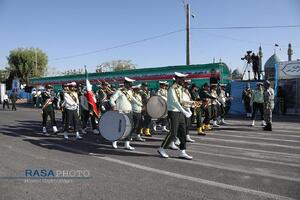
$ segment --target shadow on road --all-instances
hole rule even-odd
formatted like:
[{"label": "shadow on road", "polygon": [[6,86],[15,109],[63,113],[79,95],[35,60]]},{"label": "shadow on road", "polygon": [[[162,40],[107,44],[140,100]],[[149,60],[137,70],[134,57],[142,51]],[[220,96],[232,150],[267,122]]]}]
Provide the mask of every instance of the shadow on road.
[{"label": "shadow on road", "polygon": [[[10,125],[2,128],[1,133],[8,136],[15,137],[19,137],[24,138],[23,140],[39,147],[54,150],[62,151],[72,153],[87,155],[92,152],[92,153],[105,156],[106,155],[117,155],[122,156],[141,157],[153,156],[151,155],[144,155],[137,153],[133,151],[130,152],[122,150],[124,143],[123,141],[117,142],[120,149],[116,150],[111,147],[111,143],[102,138],[101,135],[87,134],[83,135],[84,140],[76,140],[74,133],[69,133],[70,140],[65,140],[60,132],[58,135],[51,134],[49,135],[42,134],[41,127],[41,122],[37,121],[23,120],[25,121],[16,121],[18,125]],[[135,146],[143,146],[138,144],[132,144]],[[153,148],[157,148],[159,147],[153,144]],[[146,147],[149,148],[149,145]]]}]

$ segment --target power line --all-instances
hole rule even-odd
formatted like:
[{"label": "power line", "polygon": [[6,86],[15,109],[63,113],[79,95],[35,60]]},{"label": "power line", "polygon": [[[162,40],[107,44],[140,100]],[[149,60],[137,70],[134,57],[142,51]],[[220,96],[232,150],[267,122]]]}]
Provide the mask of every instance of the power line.
[{"label": "power line", "polygon": [[[243,39],[240,39],[228,36],[222,35],[217,34],[209,32],[210,33],[206,32],[202,32],[202,33],[206,33],[207,35],[221,38],[235,41],[249,43],[268,46],[274,47],[274,43],[265,43],[254,41],[247,40]],[[293,44],[293,48],[299,48],[298,46],[294,46]],[[281,48],[283,48],[282,46]]]},{"label": "power line", "polygon": [[190,29],[197,30],[209,30],[226,29],[266,29],[283,28],[300,28],[300,25],[279,25],[275,26],[239,26],[223,27],[204,27],[196,28],[198,27],[192,28]]},{"label": "power line", "polygon": [[[168,36],[176,33],[185,31],[185,29],[180,29],[178,30],[169,32],[139,40],[110,47],[92,51],[77,54],[73,55],[60,57],[49,60],[49,62],[54,61],[78,57],[85,56],[93,54],[110,50],[124,47],[129,46],[140,43]],[[232,29],[230,30],[239,29],[265,29],[284,28],[300,28],[300,25],[280,25],[276,26],[241,26],[221,27],[200,27],[190,28],[193,30],[217,30]],[[229,38],[233,40],[237,40],[239,39]]]},{"label": "power line", "polygon": [[180,29],[178,30],[154,36],[139,40],[127,43],[121,44],[111,47],[101,49],[87,52],[73,55],[61,57],[55,58],[49,61],[49,62],[59,60],[67,59],[84,56],[93,54],[110,50],[124,47],[133,45],[139,43],[164,37],[180,32],[185,31],[185,29]]}]

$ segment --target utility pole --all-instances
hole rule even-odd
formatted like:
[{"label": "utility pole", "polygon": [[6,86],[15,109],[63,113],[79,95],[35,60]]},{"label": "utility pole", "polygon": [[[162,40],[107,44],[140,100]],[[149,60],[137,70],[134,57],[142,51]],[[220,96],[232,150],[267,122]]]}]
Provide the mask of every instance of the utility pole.
[{"label": "utility pole", "polygon": [[188,3],[186,5],[186,65],[190,65],[190,7]]}]

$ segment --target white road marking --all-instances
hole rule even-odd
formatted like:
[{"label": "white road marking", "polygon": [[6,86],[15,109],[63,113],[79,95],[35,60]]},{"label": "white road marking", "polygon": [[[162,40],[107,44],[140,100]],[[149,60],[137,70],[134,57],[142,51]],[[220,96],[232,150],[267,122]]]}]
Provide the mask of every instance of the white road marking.
[{"label": "white road marking", "polygon": [[[259,196],[260,197],[266,198],[291,200],[297,200],[292,198],[278,195],[270,193],[246,188],[217,182],[194,177],[184,175],[154,168],[152,168],[142,165],[132,163],[112,158],[100,156],[98,156],[92,153],[88,153],[88,152],[58,144],[48,141],[44,141],[44,143],[46,143],[54,145],[63,149],[64,149],[82,154],[90,155],[99,159],[100,159],[116,163],[135,168],[150,172],[164,175],[172,177],[190,181],[215,187],[231,190],[233,191],[246,193]],[[197,164],[201,164],[201,163],[194,161],[175,159],[170,158],[170,160],[177,160],[175,161]],[[27,136],[21,136],[17,134],[14,134],[24,138],[36,140],[40,140],[40,138],[31,137]],[[147,154],[149,153],[143,152],[139,152],[135,151],[131,153],[140,153]],[[130,152],[132,151],[127,151]]]},{"label": "white road marking", "polygon": [[[220,163],[213,164],[209,163],[204,163],[204,160],[199,161],[201,162],[195,161],[190,161],[178,159],[170,158],[170,159],[175,161],[182,162],[190,163],[206,167],[210,167],[218,169],[230,171],[243,173],[261,176],[279,179],[291,181],[300,182],[300,178],[289,177],[280,175],[273,174],[265,172],[255,171],[251,171],[251,168],[246,168],[244,169],[238,168],[232,165],[222,166],[221,167]],[[97,144],[97,143],[86,141],[80,141],[84,143],[91,144],[101,146],[110,147],[110,145]],[[149,153],[141,151],[138,151],[134,150],[136,151],[130,151],[128,152],[136,153],[144,155],[154,155]]]},{"label": "white road marking", "polygon": [[104,160],[122,165],[150,172],[167,176],[171,177],[185,180],[201,184],[208,185],[214,187],[220,188],[237,192],[240,192],[258,196],[264,198],[276,199],[281,200],[295,200],[295,199],[270,193],[255,190],[241,187],[222,183],[217,182],[203,179],[184,175],[154,168],[148,167],[143,165],[137,164],[132,163],[112,158],[108,157],[103,157],[93,156],[99,159]]},{"label": "white road marking", "polygon": [[[300,154],[294,154],[281,152],[273,151],[269,151],[254,149],[238,147],[234,147],[221,145],[210,144],[200,143],[193,143],[193,145],[204,146],[214,147],[223,148],[233,149],[240,150],[252,151],[254,152],[267,153],[279,155],[284,155],[286,156],[300,158]],[[150,138],[153,139],[160,141],[163,141],[163,138],[153,137]]]},{"label": "white road marking", "polygon": [[202,141],[219,141],[232,143],[247,144],[263,146],[279,147],[283,148],[296,149],[300,149],[300,146],[297,146],[285,145],[273,143],[259,142],[254,142],[242,140],[236,140],[224,139],[216,138],[204,137],[203,136]]},{"label": "white road marking", "polygon": [[[289,135],[291,134],[285,134],[271,133],[267,133],[257,132],[257,130],[254,130],[250,132],[245,130],[239,130],[239,128],[236,129],[238,130],[225,130],[227,129],[222,130],[221,128],[217,130],[218,132],[218,130],[222,132],[228,132],[233,133],[235,132],[249,134],[265,135],[278,136],[278,135],[282,136],[291,137],[300,138],[300,135],[294,135],[296,134]],[[296,132],[291,132],[283,130],[279,131],[282,132],[294,133]]]},{"label": "white road marking", "polygon": [[299,141],[293,140],[288,140],[275,138],[271,138],[257,137],[253,136],[241,135],[236,135],[226,134],[222,134],[216,133],[218,134],[214,134],[208,135],[212,138],[216,138],[214,136],[230,137],[244,138],[247,139],[256,139],[270,141],[276,141],[287,142],[296,143],[300,143],[300,139]]}]

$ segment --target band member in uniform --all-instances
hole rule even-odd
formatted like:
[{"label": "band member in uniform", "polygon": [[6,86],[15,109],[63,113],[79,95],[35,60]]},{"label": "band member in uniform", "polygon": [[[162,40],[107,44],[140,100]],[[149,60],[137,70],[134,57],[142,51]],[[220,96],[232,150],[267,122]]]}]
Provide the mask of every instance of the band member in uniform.
[{"label": "band member in uniform", "polygon": [[167,148],[168,148],[171,142],[175,141],[176,136],[178,136],[180,141],[180,152],[179,157],[181,158],[188,159],[192,159],[192,156],[189,156],[186,152],[186,128],[185,117],[191,117],[192,113],[185,110],[181,104],[182,104],[183,89],[184,79],[187,75],[180,73],[175,72],[175,82],[168,90],[167,105],[168,103],[168,117],[170,121],[171,129],[170,131],[165,138],[158,151],[161,157],[165,158],[169,157],[165,150]]},{"label": "band member in uniform", "polygon": [[144,135],[148,137],[151,137],[150,129],[151,125],[151,118],[148,114],[146,110],[146,106],[149,98],[150,98],[150,91],[148,89],[148,84],[145,82],[143,82],[141,86],[140,94],[141,94],[143,106],[142,114],[143,118],[142,126]]},{"label": "band member in uniform", "polygon": [[[160,88],[158,90],[156,95],[160,96],[161,97],[167,102],[167,94],[168,82],[166,81],[159,81]],[[167,123],[167,118],[160,118],[162,119],[158,119],[157,124],[161,124],[162,126],[162,131],[164,131],[168,132],[167,126],[168,122]],[[154,129],[155,132],[156,130],[156,124],[153,129]]]},{"label": "band member in uniform", "polygon": [[252,95],[252,91],[250,87],[250,84],[248,83],[246,88],[247,89],[243,90],[242,97],[242,101],[244,105],[246,113],[247,118],[248,117],[251,117],[252,115],[252,108],[251,103]]},{"label": "band member in uniform", "polygon": [[99,89],[96,93],[97,105],[99,110],[103,113],[107,111],[111,110],[110,104],[107,102],[109,102],[109,98],[112,96],[113,92],[112,88],[111,90],[107,81],[102,81]]},{"label": "band member in uniform", "polygon": [[264,84],[265,89],[264,92],[264,118],[266,122],[266,125],[263,129],[266,131],[272,131],[272,112],[274,108],[274,90],[270,87],[270,83],[267,79]]},{"label": "band member in uniform", "polygon": [[220,112],[221,120],[220,124],[223,125],[228,124],[225,122],[226,106],[226,101],[230,98],[228,93],[226,93],[225,88],[226,88],[226,84],[220,84],[220,91],[218,100],[220,103]]},{"label": "band member in uniform", "polygon": [[[182,99],[183,103],[182,104],[184,109],[188,112],[192,113],[191,110],[192,105],[194,105],[194,101],[192,101],[190,91],[189,93],[189,88],[191,81],[190,79],[186,80],[185,80],[183,88],[183,92]],[[186,141],[189,142],[196,142],[190,136],[189,131],[191,124],[191,117],[185,117],[186,129]]]},{"label": "band member in uniform", "polygon": [[65,110],[64,105],[65,107],[64,94],[68,92],[69,90],[68,83],[67,85],[66,83],[62,85],[62,89],[64,90],[59,91],[58,96],[58,109],[60,109],[62,114],[62,122],[64,126],[64,124],[66,119]]},{"label": "band member in uniform", "polygon": [[259,110],[261,115],[261,121],[262,119],[261,125],[264,126],[265,126],[264,115],[264,95],[263,84],[260,82],[256,83],[257,87],[252,93],[252,103],[253,107],[252,118],[252,122],[251,126],[254,126],[255,124],[256,114],[257,110]]},{"label": "band member in uniform", "polygon": [[76,84],[77,83],[73,82],[69,84],[69,91],[68,91],[64,94],[65,108],[66,120],[64,126],[64,138],[68,140],[69,139],[68,134],[69,124],[70,126],[72,121],[74,127],[74,131],[76,135],[76,139],[82,139],[82,138],[79,133],[78,128],[78,127],[80,123],[79,116],[79,100],[78,95],[76,91]]},{"label": "band member in uniform", "polygon": [[133,91],[133,96],[136,100],[140,102],[141,103],[138,103],[134,101],[131,102],[133,113],[133,128],[132,132],[137,135],[136,140],[144,142],[146,140],[141,137],[142,119],[142,114],[141,114],[143,106],[142,105],[142,98],[140,94],[141,85],[136,85],[132,87]]},{"label": "band member in uniform", "polygon": [[[197,131],[198,135],[202,135],[204,136],[206,135],[202,129],[202,113],[203,113],[202,109],[203,105],[199,106],[193,107],[191,107],[192,116],[191,119],[192,123],[196,120]],[[191,99],[194,101],[200,101],[200,98],[198,89],[196,85],[194,84],[192,84],[190,91],[191,95]]]},{"label": "band member in uniform", "polygon": [[211,111],[209,111],[209,106],[213,100],[217,99],[211,95],[210,92],[208,83],[205,83],[202,88],[202,89],[199,94],[200,95],[200,99],[204,102],[203,105],[204,118],[203,122],[202,131],[207,130],[212,130],[212,127],[210,125]]},{"label": "band member in uniform", "polygon": [[[99,132],[97,128],[96,122],[96,118],[92,110],[91,106],[88,102],[88,100],[86,96],[87,90],[86,92],[86,88],[84,88],[83,91],[83,95],[80,96],[80,105],[82,113],[82,119],[81,117],[82,127],[82,131],[80,131],[84,134],[86,134],[87,123],[89,119],[91,123],[94,135],[95,134],[99,134]],[[94,97],[95,99],[95,96]]]},{"label": "band member in uniform", "polygon": [[217,119],[219,114],[218,109],[220,105],[220,103],[217,99],[218,99],[217,88],[217,84],[211,84],[210,92],[211,96],[215,98],[214,100],[212,100],[211,108],[213,124],[214,127],[219,127],[219,125],[217,123]]},{"label": "band member in uniform", "polygon": [[[141,106],[142,106],[141,102],[140,102],[133,97],[132,89],[132,85],[134,81],[134,80],[127,77],[125,77],[124,80],[124,87],[123,87],[119,89],[112,95],[110,99],[110,103],[112,107],[113,110],[116,110],[124,113],[127,115],[131,122],[133,122],[132,111],[132,107],[131,103],[135,103],[140,105]],[[132,134],[132,130],[131,132],[127,138],[125,138],[125,148],[129,150],[134,150],[134,147],[130,146],[130,142]],[[113,148],[117,149],[117,140],[112,143]]]},{"label": "band member in uniform", "polygon": [[42,109],[42,123],[43,129],[42,131],[45,135],[47,132],[46,125],[48,116],[49,114],[50,118],[51,125],[53,129],[53,133],[58,133],[57,126],[55,119],[55,114],[53,102],[54,100],[54,95],[52,92],[53,87],[50,85],[46,85],[45,88],[46,90],[41,93],[42,103],[43,104]]}]

